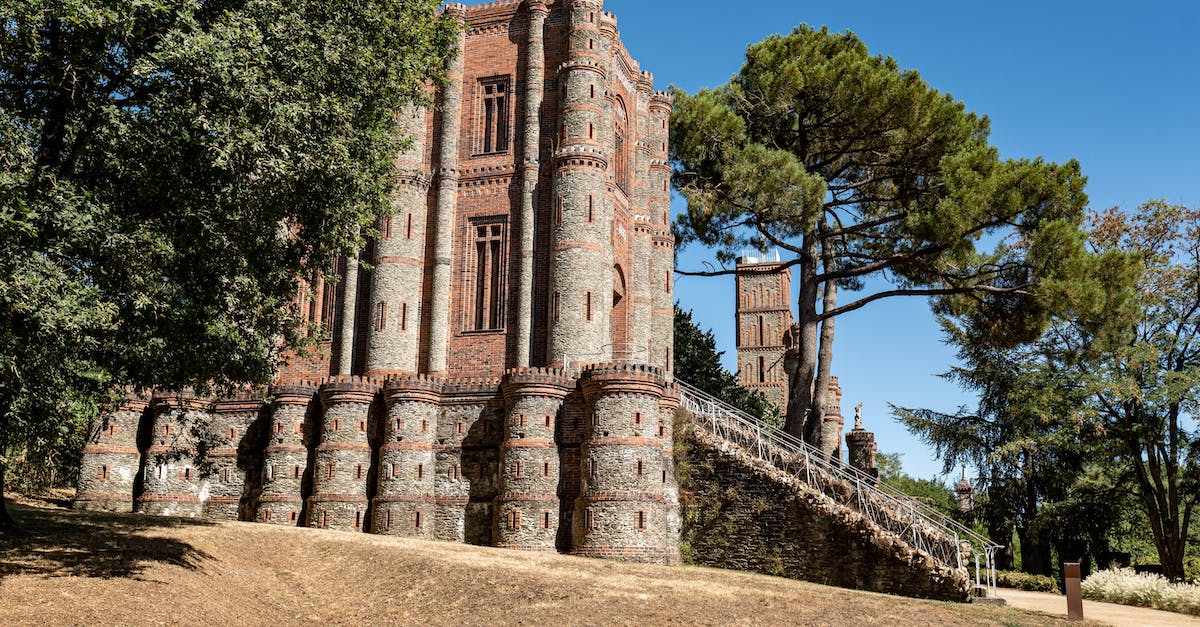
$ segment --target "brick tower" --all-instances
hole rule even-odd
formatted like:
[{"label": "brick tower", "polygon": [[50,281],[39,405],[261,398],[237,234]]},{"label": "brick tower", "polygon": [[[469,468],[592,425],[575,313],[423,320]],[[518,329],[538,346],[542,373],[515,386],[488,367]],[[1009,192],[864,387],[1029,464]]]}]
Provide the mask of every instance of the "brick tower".
[{"label": "brick tower", "polygon": [[791,272],[776,258],[770,261],[753,256],[742,256],[738,261],[736,268],[736,337],[739,385],[760,391],[782,412],[786,412],[788,396],[788,379],[784,366],[785,343],[784,334],[792,324],[790,288]]}]

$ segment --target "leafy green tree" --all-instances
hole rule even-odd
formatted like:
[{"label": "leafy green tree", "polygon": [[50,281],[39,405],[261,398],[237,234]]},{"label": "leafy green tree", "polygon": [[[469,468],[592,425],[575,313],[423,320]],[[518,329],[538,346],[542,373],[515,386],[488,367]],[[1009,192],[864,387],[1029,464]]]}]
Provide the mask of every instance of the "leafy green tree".
[{"label": "leafy green tree", "polygon": [[[405,142],[395,112],[426,97],[426,87],[442,73],[458,26],[439,17],[437,0],[358,3],[351,7],[312,0],[237,0],[159,3],[142,0],[44,2],[9,0],[0,21],[0,496],[5,470],[15,461],[78,437],[80,422],[114,386],[204,386],[267,381],[283,348],[299,344],[304,335],[292,308],[300,279],[332,272],[336,257],[357,248],[361,230],[388,211],[395,155]],[[12,526],[0,500],[0,529]]]},{"label": "leafy green tree", "polygon": [[[1045,321],[1055,282],[1078,270],[1085,251],[1079,225],[1086,202],[1079,166],[1074,160],[1060,166],[1037,159],[1005,160],[988,144],[989,122],[949,96],[932,89],[912,70],[901,70],[892,58],[872,55],[853,33],[836,34],[802,25],[789,34],[772,36],[748,48],[744,65],[727,85],[690,94],[675,90],[675,110],[671,118],[673,183],[689,203],[674,228],[682,246],[694,241],[717,248],[722,268],[683,274],[714,275],[734,272],[729,265],[743,249],[780,248],[800,278],[795,331],[796,365],[792,373],[786,429],[816,443],[831,369],[835,318],[880,299],[899,296],[939,297],[938,306],[947,311],[986,310],[993,313],[993,334],[1010,341],[1034,337]],[[849,302],[838,302],[838,288],[863,293]]]},{"label": "leafy green tree", "polygon": [[692,318],[691,312],[682,310],[676,302],[674,317],[674,353],[675,357],[674,372],[684,381],[770,424],[779,426],[782,421],[778,409],[760,392],[739,385],[735,374],[731,374],[721,366],[720,361],[723,351],[718,352],[712,330],[702,331]]},{"label": "leafy green tree", "polygon": [[920,479],[914,478],[903,471],[901,453],[891,453],[879,452],[876,457],[880,481],[895,488],[908,495],[924,501],[949,516],[958,516],[958,512],[955,493],[939,478]]}]

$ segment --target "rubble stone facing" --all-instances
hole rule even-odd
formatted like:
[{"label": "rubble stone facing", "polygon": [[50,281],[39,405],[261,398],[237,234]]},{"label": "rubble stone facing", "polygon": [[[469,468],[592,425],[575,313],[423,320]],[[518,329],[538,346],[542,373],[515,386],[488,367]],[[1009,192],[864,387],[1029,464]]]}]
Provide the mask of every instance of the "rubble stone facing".
[{"label": "rubble stone facing", "polygon": [[560,460],[555,438],[563,400],[575,387],[575,381],[560,370],[534,368],[512,370],[505,374],[502,385],[506,404],[504,423],[504,440],[500,443],[499,493],[496,497],[494,511],[496,546],[548,552],[556,550],[560,515],[558,488],[560,481]]},{"label": "rubble stone facing", "polygon": [[363,377],[340,377],[319,387],[319,394],[324,411],[321,426],[320,442],[315,449],[315,461],[313,471],[313,491],[308,503],[308,526],[312,527],[362,532],[365,528],[368,501],[367,485],[371,470],[371,449],[368,437],[371,426],[370,409],[382,381],[373,380]]},{"label": "rubble stone facing", "polygon": [[264,437],[265,445],[262,456],[261,490],[255,519],[266,523],[295,526],[305,524],[301,519],[305,479],[311,482],[309,463],[309,407],[317,392],[316,386],[297,385],[293,386],[272,386],[267,392],[273,399],[269,409],[270,417]]},{"label": "rubble stone facing", "polygon": [[374,531],[382,534],[433,538],[435,499],[435,467],[434,444],[438,427],[438,407],[443,381],[421,376],[412,376],[388,381],[383,390],[387,410],[383,442],[380,447],[380,467],[373,519]]},{"label": "rubble stone facing", "polygon": [[670,544],[666,497],[667,488],[662,479],[663,440],[659,436],[660,403],[666,383],[660,370],[651,366],[627,364],[605,364],[584,369],[580,383],[590,410],[580,454],[580,493],[575,505],[573,524],[574,554],[642,562],[668,563]]},{"label": "rubble stone facing", "polygon": [[695,428],[679,434],[681,475],[680,488],[684,512],[683,546],[691,562],[699,565],[757,572],[826,584],[908,596],[954,601],[968,601],[970,583],[962,573],[950,569],[884,531],[853,509],[838,505],[805,483]]},{"label": "rubble stone facing", "polygon": [[208,498],[202,502],[201,517],[214,520],[238,520],[245,517],[242,512],[251,505],[255,493],[260,491],[261,481],[253,457],[242,452],[254,448],[259,437],[255,428],[265,404],[259,399],[234,399],[218,400],[212,406],[212,415],[204,423],[204,428],[200,435],[198,456],[207,462],[200,468],[202,479],[209,480]]},{"label": "rubble stone facing", "polygon": [[132,512],[135,481],[140,468],[141,452],[138,447],[138,431],[144,414],[149,404],[148,400],[131,395],[125,398],[110,412],[101,414],[90,421],[88,429],[88,439],[83,452],[74,507],[83,510],[117,512]]},{"label": "rubble stone facing", "polygon": [[136,499],[135,510],[141,513],[189,517],[197,517],[202,514],[204,501],[209,497],[210,477],[201,478],[197,462],[197,436],[207,428],[209,401],[196,397],[189,391],[156,395],[151,400],[152,419],[149,431],[150,444],[146,455],[143,476],[143,489]]}]

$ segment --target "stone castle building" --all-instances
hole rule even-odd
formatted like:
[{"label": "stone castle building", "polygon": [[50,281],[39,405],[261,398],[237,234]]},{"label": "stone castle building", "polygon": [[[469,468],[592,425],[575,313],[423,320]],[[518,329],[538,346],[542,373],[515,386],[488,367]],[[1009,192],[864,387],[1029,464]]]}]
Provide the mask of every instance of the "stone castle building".
[{"label": "stone castle building", "polygon": [[[75,504],[78,508],[244,521],[426,538],[641,562],[678,563],[683,522],[674,454],[676,417],[686,422],[680,436],[690,469],[689,539],[697,564],[748,569],[887,592],[963,600],[969,585],[957,536],[914,514],[914,505],[873,491],[874,437],[859,427],[847,435],[851,466],[840,464],[840,390],[834,382],[819,455],[783,448],[763,438],[768,431],[711,404],[705,410],[672,374],[674,249],[669,227],[668,120],[673,102],[631,58],[601,0],[510,0],[467,7],[450,3],[444,14],[464,24],[445,82],[432,93],[433,106],[399,112],[414,141],[397,159],[400,172],[394,205],[362,252],[338,263],[338,276],[307,281],[297,305],[319,335],[315,350],[287,356],[272,385],[223,398],[202,398],[186,390],[133,395],[94,421],[84,450]],[[781,266],[746,260],[738,276],[738,353],[741,381],[786,406],[785,336],[791,322],[788,274]]]},{"label": "stone castle building", "polygon": [[307,281],[298,306],[323,339],[311,353],[289,356],[271,387],[227,399],[203,399],[181,391],[130,398],[96,421],[84,458],[76,506],[395,534],[640,561],[675,562],[680,524],[672,455],[672,420],[679,401],[672,379],[674,250],[669,225],[668,121],[673,101],[630,56],[601,0],[511,0],[471,6],[449,4],[444,15],[464,23],[445,83],[433,95],[434,106],[400,112],[405,128],[416,139],[398,159],[400,174],[393,209],[360,255],[340,261],[337,279]]}]

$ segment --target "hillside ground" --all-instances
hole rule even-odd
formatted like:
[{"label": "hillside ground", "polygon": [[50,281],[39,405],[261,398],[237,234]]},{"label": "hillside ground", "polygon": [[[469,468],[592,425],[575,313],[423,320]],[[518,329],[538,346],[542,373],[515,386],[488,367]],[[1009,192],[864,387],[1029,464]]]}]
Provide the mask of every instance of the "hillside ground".
[{"label": "hillside ground", "polygon": [[14,539],[0,540],[0,624],[261,624],[267,622],[385,624],[582,624],[1061,625],[1060,618],[1010,607],[932,602],[849,590],[760,575],[704,568],[637,565],[551,554],[538,554],[449,543],[243,523],[211,523],[169,518],[75,512],[64,508],[65,501],[12,501],[9,508],[29,533]]}]

